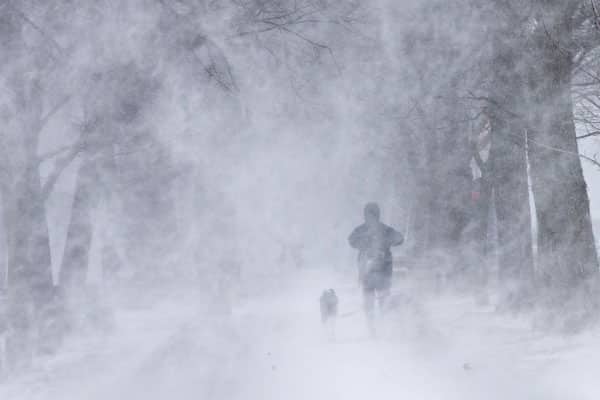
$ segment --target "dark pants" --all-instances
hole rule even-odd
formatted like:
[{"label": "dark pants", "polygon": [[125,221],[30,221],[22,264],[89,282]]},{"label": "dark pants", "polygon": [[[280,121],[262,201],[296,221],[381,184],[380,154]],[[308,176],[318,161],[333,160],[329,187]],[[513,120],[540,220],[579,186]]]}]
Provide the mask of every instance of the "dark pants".
[{"label": "dark pants", "polygon": [[363,290],[364,308],[368,317],[372,317],[374,312],[375,304],[375,300],[378,299],[380,310],[383,310],[387,297],[389,296],[391,284],[391,271],[386,269],[381,271],[370,271],[363,277],[362,286]]}]

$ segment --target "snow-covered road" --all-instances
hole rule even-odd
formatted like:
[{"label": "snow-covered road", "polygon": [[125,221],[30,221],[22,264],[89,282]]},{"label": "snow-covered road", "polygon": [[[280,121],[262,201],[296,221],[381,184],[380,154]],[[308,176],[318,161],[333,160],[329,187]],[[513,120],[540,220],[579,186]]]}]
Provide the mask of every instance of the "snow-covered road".
[{"label": "snow-covered road", "polygon": [[109,336],[72,340],[57,358],[37,361],[33,371],[0,384],[0,400],[191,399],[298,400],[345,399],[495,399],[510,400],[597,399],[600,392],[596,371],[600,358],[600,345],[597,331],[569,338],[544,335],[531,329],[527,320],[515,320],[475,305],[472,300],[450,296],[429,300],[391,315],[379,326],[377,340],[369,339],[361,313],[352,313],[360,309],[359,291],[348,284],[337,289],[341,299],[341,313],[352,314],[338,321],[335,340],[328,340],[319,321],[317,300],[321,288],[314,276],[298,280],[272,294],[248,299],[237,306],[232,316],[209,316],[199,310],[197,297],[190,293],[169,298],[148,309],[124,309],[119,311],[116,331]]}]

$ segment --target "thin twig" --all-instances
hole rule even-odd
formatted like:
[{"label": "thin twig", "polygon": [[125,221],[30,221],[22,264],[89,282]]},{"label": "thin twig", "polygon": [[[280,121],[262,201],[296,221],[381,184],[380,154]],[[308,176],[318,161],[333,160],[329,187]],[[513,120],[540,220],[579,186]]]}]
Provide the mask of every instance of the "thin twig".
[{"label": "thin twig", "polygon": [[592,132],[578,136],[577,137],[578,140],[587,138],[595,136],[600,136],[600,131],[595,131],[593,132]]},{"label": "thin twig", "polygon": [[587,161],[591,163],[600,168],[600,162],[594,158],[575,152],[551,146],[534,140],[528,137],[524,138],[518,135],[512,134],[508,134],[511,136],[517,137],[520,139],[525,139],[527,143],[530,143],[536,146],[559,153],[566,154],[578,157]]},{"label": "thin twig", "polygon": [[72,146],[71,151],[62,159],[57,162],[54,169],[47,179],[42,188],[42,199],[46,200],[49,196],[63,171],[71,164],[84,148],[84,147],[80,142],[76,145]]},{"label": "thin twig", "polygon": [[38,163],[42,163],[53,158],[62,154],[72,149],[74,145],[67,145],[59,148],[53,151],[44,154],[38,157]]},{"label": "thin twig", "polygon": [[15,6],[10,3],[10,1],[5,1],[4,4],[10,8],[22,19],[41,35],[43,37],[51,43],[59,53],[60,55],[64,55],[64,50],[60,44],[49,34],[42,28],[32,20],[21,10]]},{"label": "thin twig", "polygon": [[40,127],[40,131],[44,128],[48,121],[63,107],[71,100],[71,96],[69,95],[67,96],[66,96],[58,103],[51,109],[48,112],[48,113],[41,118]]}]

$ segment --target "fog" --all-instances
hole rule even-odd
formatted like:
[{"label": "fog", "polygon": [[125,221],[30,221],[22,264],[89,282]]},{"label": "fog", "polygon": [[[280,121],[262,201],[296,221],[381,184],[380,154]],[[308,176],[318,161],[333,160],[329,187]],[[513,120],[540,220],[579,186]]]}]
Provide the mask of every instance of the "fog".
[{"label": "fog", "polygon": [[[542,2],[375,0],[189,0],[13,1],[0,4],[0,45],[6,61],[0,69],[0,267],[0,399],[351,399],[398,397],[426,399],[593,399],[597,393],[592,370],[600,357],[598,344],[598,259],[592,227],[600,230],[599,145],[596,118],[600,116],[596,5],[575,0]],[[323,290],[336,290],[335,312],[323,307]],[[365,204],[377,203],[376,224]]]}]

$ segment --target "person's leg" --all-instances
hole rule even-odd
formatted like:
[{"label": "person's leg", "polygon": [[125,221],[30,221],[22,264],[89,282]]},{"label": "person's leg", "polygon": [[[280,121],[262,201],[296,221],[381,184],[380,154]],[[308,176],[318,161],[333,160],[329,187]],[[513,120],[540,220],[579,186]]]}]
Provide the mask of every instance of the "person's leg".
[{"label": "person's leg", "polygon": [[387,305],[387,300],[388,302],[390,291],[388,287],[387,289],[383,289],[379,291],[378,292],[378,297],[377,295],[378,300],[378,304],[379,310],[381,315],[385,314]]},{"label": "person's leg", "polygon": [[390,294],[391,284],[391,275],[386,273],[387,274],[381,274],[378,280],[377,291],[377,297],[379,310],[381,314],[385,314],[388,299]]},{"label": "person's leg", "polygon": [[363,284],[363,304],[365,313],[369,319],[374,316],[375,301],[375,289],[372,287]]},{"label": "person's leg", "polygon": [[376,282],[374,282],[373,277],[368,274],[363,281],[363,302],[365,314],[370,335],[375,336],[374,316],[376,297]]}]

